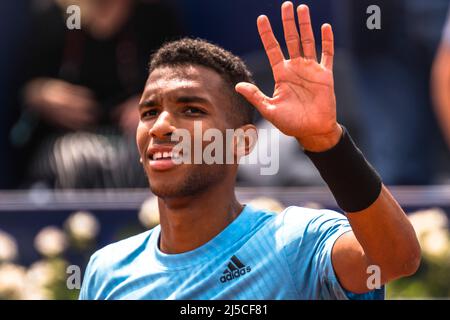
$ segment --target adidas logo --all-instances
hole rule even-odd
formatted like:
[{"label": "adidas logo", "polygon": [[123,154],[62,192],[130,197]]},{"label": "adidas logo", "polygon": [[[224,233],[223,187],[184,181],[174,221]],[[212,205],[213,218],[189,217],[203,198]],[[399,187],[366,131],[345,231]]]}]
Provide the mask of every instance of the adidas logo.
[{"label": "adidas logo", "polygon": [[234,255],[233,255],[230,260],[231,260],[228,264],[226,269],[224,270],[223,274],[224,275],[220,277],[220,281],[223,283],[227,282],[244,275],[252,270],[250,266],[246,266]]}]

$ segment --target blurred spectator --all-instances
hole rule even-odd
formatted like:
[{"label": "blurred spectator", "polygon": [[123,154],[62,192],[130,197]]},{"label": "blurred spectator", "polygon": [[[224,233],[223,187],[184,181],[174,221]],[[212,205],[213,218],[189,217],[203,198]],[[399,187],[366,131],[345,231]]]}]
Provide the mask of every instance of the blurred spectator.
[{"label": "blurred spectator", "polygon": [[435,109],[444,135],[449,149],[450,149],[450,10],[449,12],[446,25],[443,34],[442,40],[435,59],[432,72],[432,90]]},{"label": "blurred spectator", "polygon": [[[74,1],[34,1],[35,16],[26,52],[27,58],[22,71],[24,84],[21,91],[22,115],[11,134],[13,144],[23,150],[26,185],[41,182],[50,187],[69,188],[113,187],[129,187],[146,186],[147,182],[139,164],[134,139],[134,134],[138,120],[137,102],[147,77],[147,65],[151,52],[166,41],[182,34],[178,20],[170,8],[158,1],[108,0],[80,0]],[[81,10],[81,30],[69,30],[66,26],[67,6],[77,4]]]},{"label": "blurred spectator", "polygon": [[[347,24],[346,28],[350,45],[355,72],[356,91],[359,96],[359,115],[362,138],[362,148],[366,155],[378,170],[387,184],[427,184],[436,182],[437,174],[438,150],[443,144],[432,110],[429,86],[429,75],[433,58],[438,44],[448,5],[448,0],[434,0],[430,1],[416,0],[349,0],[338,9],[349,11],[339,15]],[[365,13],[369,5],[378,5],[381,10],[381,30],[369,30],[365,24],[369,15]]]}]

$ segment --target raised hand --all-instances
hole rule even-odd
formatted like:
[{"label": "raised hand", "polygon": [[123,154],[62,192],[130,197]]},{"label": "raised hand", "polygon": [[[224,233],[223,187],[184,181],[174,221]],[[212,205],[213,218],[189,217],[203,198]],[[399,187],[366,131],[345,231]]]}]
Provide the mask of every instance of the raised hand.
[{"label": "raised hand", "polygon": [[269,21],[266,16],[259,16],[257,20],[258,30],[273,71],[275,83],[273,97],[269,97],[264,94],[253,84],[243,82],[236,84],[236,91],[243,95],[247,100],[257,108],[264,117],[285,134],[296,138],[305,149],[312,151],[323,151],[329,149],[339,141],[342,131],[336,120],[336,105],[332,67],[333,67],[334,45],[332,27],[326,23],[322,27],[322,54],[320,64],[317,60],[315,44],[308,7],[302,4],[297,8],[298,22],[301,37],[297,30],[293,5],[290,1],[282,4],[282,19],[285,39],[290,59],[285,59],[279,44],[274,35]]}]

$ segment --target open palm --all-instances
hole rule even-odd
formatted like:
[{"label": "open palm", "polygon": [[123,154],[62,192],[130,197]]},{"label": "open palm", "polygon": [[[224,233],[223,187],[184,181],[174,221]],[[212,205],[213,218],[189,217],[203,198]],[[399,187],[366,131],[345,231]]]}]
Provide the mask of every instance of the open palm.
[{"label": "open palm", "polygon": [[301,38],[297,30],[292,2],[285,2],[282,6],[282,17],[284,33],[290,59],[286,60],[274,35],[269,21],[266,16],[260,16],[257,21],[258,30],[271,65],[275,82],[273,97],[267,97],[253,84],[242,82],[236,85],[236,90],[258,109],[264,117],[285,134],[295,137],[300,141],[312,137],[323,136],[335,131],[337,127],[336,116],[336,107],[332,69],[334,49],[333,33],[330,25],[326,24],[322,26],[322,61],[318,63],[308,7],[304,5],[298,6],[297,11]]}]

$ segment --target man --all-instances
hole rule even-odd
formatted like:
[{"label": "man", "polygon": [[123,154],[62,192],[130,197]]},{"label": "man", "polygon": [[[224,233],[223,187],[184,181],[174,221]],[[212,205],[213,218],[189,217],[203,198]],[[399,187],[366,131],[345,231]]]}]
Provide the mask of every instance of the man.
[{"label": "man", "polygon": [[[379,297],[380,291],[372,286],[367,270],[378,270],[380,286],[392,280],[415,272],[420,262],[420,249],[413,229],[403,211],[353,144],[344,129],[336,121],[336,106],[333,87],[333,33],[329,24],[322,26],[322,59],[318,64],[308,6],[301,5],[297,9],[301,38],[297,32],[293,4],[286,1],[282,6],[283,26],[290,59],[285,60],[266,16],[260,16],[257,21],[258,29],[273,70],[276,83],[273,98],[266,97],[252,82],[250,75],[241,60],[222,49],[203,41],[186,39],[166,44],[154,55],[150,65],[150,74],[140,102],[140,121],[137,132],[137,144],[152,192],[159,197],[160,226],[144,233],[105,247],[93,255],[87,268],[80,299],[370,299]],[[347,217],[332,211],[290,207],[279,215],[239,204],[233,191],[238,164],[176,164],[172,135],[180,128],[193,134],[195,122],[201,121],[203,131],[213,128],[223,131],[230,128],[252,130],[251,109],[239,95],[243,96],[283,133],[295,137],[321,173]],[[250,153],[249,143],[244,143],[244,154]],[[237,154],[237,142],[230,147]]]}]

